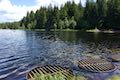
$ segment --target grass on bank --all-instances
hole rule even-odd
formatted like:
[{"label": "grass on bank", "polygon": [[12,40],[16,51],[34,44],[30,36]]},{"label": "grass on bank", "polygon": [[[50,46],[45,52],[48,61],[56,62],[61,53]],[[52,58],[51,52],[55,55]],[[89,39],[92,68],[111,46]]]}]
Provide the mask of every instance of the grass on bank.
[{"label": "grass on bank", "polygon": [[[70,29],[52,29],[49,31],[78,31],[80,30]],[[44,29],[34,29],[32,30],[39,31],[47,31]]]},{"label": "grass on bank", "polygon": [[96,28],[95,29],[87,30],[85,31],[88,32],[100,32],[100,30]]},{"label": "grass on bank", "polygon": [[44,74],[40,75],[38,75],[32,80],[87,80],[85,77],[81,76],[76,76],[78,77],[75,76],[67,78],[63,75],[61,73],[57,73],[53,75],[49,74],[45,75]]},{"label": "grass on bank", "polygon": [[106,80],[120,80],[120,75],[114,75],[108,79]]},{"label": "grass on bank", "polygon": [[100,32],[107,33],[114,33],[116,32],[110,29],[108,30],[100,30],[96,28],[94,29],[86,30],[86,32],[92,32],[96,33]]}]

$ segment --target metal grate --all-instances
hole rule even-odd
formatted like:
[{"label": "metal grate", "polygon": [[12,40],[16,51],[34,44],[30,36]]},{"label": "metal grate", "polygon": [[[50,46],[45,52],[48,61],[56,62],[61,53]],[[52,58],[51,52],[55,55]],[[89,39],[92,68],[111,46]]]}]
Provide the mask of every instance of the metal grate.
[{"label": "metal grate", "polygon": [[45,75],[49,74],[53,75],[57,73],[60,73],[66,77],[66,79],[70,80],[68,79],[74,76],[73,75],[73,74],[71,70],[65,67],[58,66],[54,65],[45,65],[47,66],[38,67],[32,70],[28,73],[27,74],[26,76],[27,80],[36,80],[34,79],[38,74],[41,75]]},{"label": "metal grate", "polygon": [[103,59],[83,59],[85,60],[80,60],[78,63],[78,65],[80,68],[94,72],[105,72],[115,69],[115,67],[112,63],[107,61]]}]

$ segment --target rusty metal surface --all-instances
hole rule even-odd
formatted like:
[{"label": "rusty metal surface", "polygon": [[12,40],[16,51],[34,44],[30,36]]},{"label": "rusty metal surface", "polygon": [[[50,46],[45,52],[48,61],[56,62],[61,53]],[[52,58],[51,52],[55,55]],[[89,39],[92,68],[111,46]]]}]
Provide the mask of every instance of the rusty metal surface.
[{"label": "rusty metal surface", "polygon": [[71,70],[67,68],[59,66],[53,65],[45,65],[47,66],[37,67],[35,68],[26,74],[26,76],[27,80],[34,80],[34,78],[38,75],[45,75],[49,74],[53,75],[57,73],[61,73],[63,75],[67,78],[69,78],[73,76],[73,74]]},{"label": "rusty metal surface", "polygon": [[94,72],[107,72],[115,69],[115,67],[112,63],[107,61],[103,59],[83,59],[85,60],[81,60],[78,62],[78,66],[83,69]]}]

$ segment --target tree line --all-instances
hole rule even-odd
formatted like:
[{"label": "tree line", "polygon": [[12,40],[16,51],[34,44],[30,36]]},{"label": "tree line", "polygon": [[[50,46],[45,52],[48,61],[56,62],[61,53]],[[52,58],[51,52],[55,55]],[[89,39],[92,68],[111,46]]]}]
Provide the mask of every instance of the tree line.
[{"label": "tree line", "polygon": [[73,1],[69,2],[71,1],[66,2],[65,5],[63,5],[60,7],[50,5],[47,7],[41,7],[35,12],[32,11],[28,12],[27,13],[27,14],[21,21],[12,23],[8,23],[0,24],[0,28],[5,28],[16,29],[20,28],[29,29],[43,29],[47,30],[56,29],[73,29],[82,30],[93,29],[97,28],[101,30],[110,30],[108,29],[115,30],[119,30],[120,28],[120,0],[95,0],[97,1],[91,0],[86,0],[86,5],[84,6],[82,6],[81,1],[77,4]]}]

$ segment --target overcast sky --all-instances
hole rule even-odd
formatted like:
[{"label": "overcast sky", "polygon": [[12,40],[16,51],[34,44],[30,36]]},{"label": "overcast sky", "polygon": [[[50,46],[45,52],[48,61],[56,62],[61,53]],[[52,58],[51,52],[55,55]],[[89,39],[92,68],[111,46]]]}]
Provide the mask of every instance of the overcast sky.
[{"label": "overcast sky", "polygon": [[[3,22],[9,22],[18,21],[22,19],[24,15],[25,16],[27,12],[27,11],[31,11],[31,10],[35,11],[41,7],[39,6],[48,6],[50,4],[60,6],[62,4],[63,4],[68,1],[73,1],[71,0],[0,0],[0,23]],[[81,0],[82,4],[84,5],[86,0]],[[74,3],[78,3],[81,1],[79,0],[73,0],[76,2]]]}]

